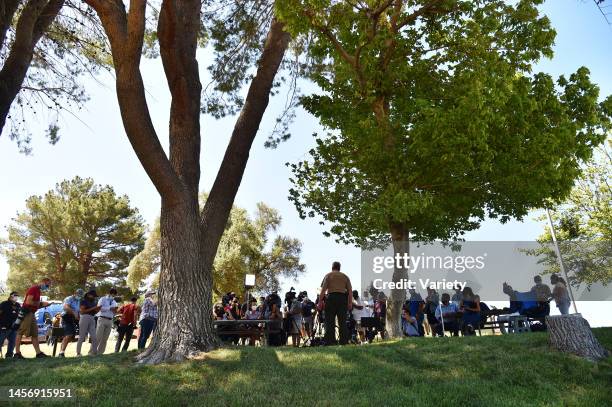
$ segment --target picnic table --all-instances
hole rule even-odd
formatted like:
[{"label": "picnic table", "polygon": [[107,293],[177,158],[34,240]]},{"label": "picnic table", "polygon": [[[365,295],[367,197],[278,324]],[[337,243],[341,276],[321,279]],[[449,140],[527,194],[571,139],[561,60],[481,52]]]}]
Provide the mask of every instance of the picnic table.
[{"label": "picnic table", "polygon": [[[259,339],[262,346],[267,346],[269,337],[270,334],[277,333],[281,331],[282,320],[271,320],[259,319],[255,320],[242,319],[238,320],[213,320],[213,325],[218,335],[231,336],[237,336],[241,338],[251,338],[255,336]],[[263,335],[264,340],[260,340]]]}]

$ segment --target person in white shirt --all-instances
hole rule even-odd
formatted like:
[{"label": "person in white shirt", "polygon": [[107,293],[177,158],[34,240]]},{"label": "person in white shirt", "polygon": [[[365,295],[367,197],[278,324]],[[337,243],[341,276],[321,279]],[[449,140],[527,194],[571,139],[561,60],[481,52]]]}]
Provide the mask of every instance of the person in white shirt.
[{"label": "person in white shirt", "polygon": [[444,336],[443,327],[444,325],[444,331],[448,331],[454,336],[458,336],[459,324],[458,325],[457,315],[459,308],[454,302],[450,302],[450,296],[448,293],[444,293],[441,298],[441,303],[436,308],[435,313],[435,317],[439,323],[435,327],[434,331],[437,335]]},{"label": "person in white shirt", "polygon": [[118,306],[114,298],[117,293],[116,288],[111,288],[106,296],[101,297],[98,302],[98,306],[100,307],[100,311],[95,315],[98,317],[96,330],[97,348],[96,354],[100,355],[104,354],[108,338],[111,332],[113,322],[113,318],[117,310]]},{"label": "person in white shirt", "polygon": [[365,341],[365,330],[361,326],[361,319],[364,315],[366,308],[363,302],[359,297],[357,289],[352,291],[353,299],[353,304],[351,312],[354,320],[356,324],[356,329],[359,336],[360,341],[363,342]]}]

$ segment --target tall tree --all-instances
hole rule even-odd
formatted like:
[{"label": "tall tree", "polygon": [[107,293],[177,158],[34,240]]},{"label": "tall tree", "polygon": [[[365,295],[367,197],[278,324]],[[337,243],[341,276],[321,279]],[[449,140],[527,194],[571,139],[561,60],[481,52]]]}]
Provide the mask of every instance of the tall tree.
[{"label": "tall tree", "polygon": [[[290,195],[302,217],[321,215],[339,241],[365,246],[392,242],[395,253],[408,253],[409,240],[453,239],[477,227],[486,216],[505,222],[511,218],[522,219],[532,207],[542,207],[548,198],[557,201],[566,196],[580,171],[580,163],[591,156],[592,148],[602,142],[609,130],[612,99],[598,105],[598,88],[590,82],[587,68],[581,68],[568,78],[562,77],[555,83],[547,73],[531,74],[532,64],[543,56],[551,56],[555,33],[546,17],[539,14],[537,6],[542,0],[522,0],[511,3],[499,0],[381,0],[365,2],[281,0],[281,13],[292,35],[313,35],[308,52],[314,62],[311,76],[322,92],[303,98],[302,105],[332,132],[326,137],[317,137],[310,159],[291,166],[294,174]],[[400,308],[406,297],[405,290],[392,290],[387,315],[387,328],[391,336],[400,336]],[[409,277],[406,269],[394,268],[393,281]]]},{"label": "tall tree", "polygon": [[[256,291],[264,293],[279,289],[280,278],[296,278],[305,271],[305,266],[299,262],[302,246],[300,240],[287,236],[273,235],[281,225],[281,218],[276,210],[267,206],[263,203],[258,203],[256,215],[252,220],[245,209],[233,207],[218,248],[213,267],[213,293],[217,300],[228,291],[242,292],[244,288],[244,278],[246,274],[256,274]],[[159,221],[155,226],[147,240],[143,251],[133,258],[129,266],[128,283],[134,291],[151,275],[159,271],[160,265],[160,238]]]},{"label": "tall tree", "polygon": [[30,138],[26,117],[33,113],[40,117],[50,112],[47,133],[50,142],[55,143],[59,138],[58,121],[61,111],[75,113],[88,98],[78,80],[83,73],[94,73],[101,67],[106,67],[109,63],[107,47],[94,14],[78,1],[70,0],[3,0],[0,4],[0,134],[6,129],[9,137],[17,142],[22,151],[30,152]]},{"label": "tall tree", "polygon": [[[608,138],[607,143],[598,148],[592,160],[585,164],[582,172],[567,198],[553,209],[551,214],[564,264],[571,283],[575,285],[585,284],[590,285],[599,283],[608,284],[612,283],[612,142]],[[541,262],[545,264],[549,273],[559,273],[560,269],[556,253],[549,247],[552,238],[549,227],[537,240],[543,245],[540,249],[530,251],[531,254],[541,256]]]},{"label": "tall tree", "polygon": [[63,181],[43,196],[32,196],[26,200],[26,210],[18,214],[8,228],[8,238],[4,245],[3,253],[7,258],[9,266],[8,284],[12,289],[22,292],[45,275],[54,280],[53,294],[68,295],[78,287],[109,282],[122,285],[127,275],[127,268],[131,259],[143,248],[145,227],[137,209],[131,207],[127,196],[118,196],[110,186],[96,185],[93,180],[76,177],[69,181]]},{"label": "tall tree", "polygon": [[[155,363],[182,360],[190,355],[216,347],[218,342],[212,326],[211,316],[213,262],[237,191],[243,175],[251,146],[268,103],[275,76],[283,59],[290,38],[282,23],[273,18],[272,2],[266,1],[239,1],[233,2],[189,0],[162,0],[155,35],[146,39],[156,40],[171,96],[169,128],[169,158],[163,149],[149,113],[142,77],[139,67],[147,26],[147,0],[130,0],[128,11],[122,0],[85,0],[99,16],[110,43],[116,79],[116,91],[125,131],[139,160],[161,197],[160,231],[161,265],[159,296],[160,322],[149,348],[138,356],[140,363]],[[196,55],[202,26],[200,17],[212,18],[217,12],[223,17],[214,28],[225,34],[222,21],[224,17],[231,28],[235,19],[244,20],[249,10],[263,10],[260,25],[247,25],[251,34],[261,26],[268,27],[266,38],[257,47],[261,52],[239,116],[215,180],[204,208],[200,211],[198,201],[201,137],[200,132],[201,86]],[[236,12],[224,13],[214,7],[226,4]],[[238,86],[235,81],[227,84],[229,88]]]}]

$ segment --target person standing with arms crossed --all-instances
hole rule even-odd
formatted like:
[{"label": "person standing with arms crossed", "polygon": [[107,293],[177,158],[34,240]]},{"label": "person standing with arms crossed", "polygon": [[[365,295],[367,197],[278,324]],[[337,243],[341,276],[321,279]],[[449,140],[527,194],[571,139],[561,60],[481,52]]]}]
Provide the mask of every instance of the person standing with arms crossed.
[{"label": "person standing with arms crossed", "polygon": [[346,321],[348,311],[352,309],[353,298],[352,297],[352,288],[350,280],[344,273],[340,272],[341,265],[338,261],[332,263],[332,271],[324,277],[321,287],[320,302],[327,295],[325,302],[325,345],[331,345],[336,344],[335,329],[335,323],[337,318],[339,328],[340,338],[340,345],[347,345],[349,337]]}]

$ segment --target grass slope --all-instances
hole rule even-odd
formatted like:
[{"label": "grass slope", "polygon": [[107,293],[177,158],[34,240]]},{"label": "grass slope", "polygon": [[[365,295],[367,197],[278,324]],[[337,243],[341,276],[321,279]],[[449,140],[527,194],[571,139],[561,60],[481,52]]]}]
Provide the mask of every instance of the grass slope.
[{"label": "grass slope", "polygon": [[[252,348],[244,347],[219,350],[206,355],[203,359],[184,363],[148,367],[134,366],[132,359],[135,353],[94,357],[20,361],[0,360],[0,386],[41,387],[71,387],[77,390],[77,404],[101,406],[173,406],[268,405],[303,406],[323,405],[364,406],[380,405],[491,406],[553,405],[612,406],[612,358],[594,364],[575,357],[548,350],[546,333],[533,333],[524,335],[434,339],[420,338],[358,346],[299,349],[289,348]],[[612,328],[594,329],[596,335],[606,348],[612,349]],[[41,402],[19,402],[14,405],[37,405]]]}]

